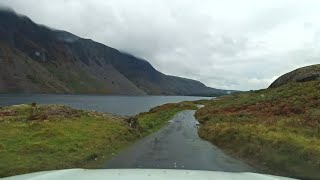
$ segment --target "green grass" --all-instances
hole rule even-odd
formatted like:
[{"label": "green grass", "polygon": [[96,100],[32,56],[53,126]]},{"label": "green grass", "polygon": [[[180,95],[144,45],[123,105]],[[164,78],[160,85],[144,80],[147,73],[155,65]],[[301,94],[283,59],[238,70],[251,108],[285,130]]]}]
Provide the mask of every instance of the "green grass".
[{"label": "green grass", "polygon": [[[109,158],[138,139],[140,135],[137,130],[131,129],[122,117],[101,114],[77,110],[62,106],[39,106],[35,113],[39,114],[46,113],[47,117],[35,115],[31,117],[31,111],[32,107],[29,105],[22,105],[12,107],[2,108],[0,112],[15,112],[15,115],[5,116],[0,116],[0,177],[38,171],[71,168],[93,168],[104,162]],[[29,119],[33,117],[36,119]]]},{"label": "green grass", "polygon": [[230,153],[245,160],[266,172],[279,175],[309,179],[320,179],[320,85],[320,81],[314,81],[310,82],[288,84],[277,88],[244,93],[240,93],[222,97],[207,104],[196,112],[196,117],[203,125],[199,130],[199,135],[203,138],[210,141]]},{"label": "green grass", "polygon": [[135,117],[138,122],[138,127],[131,128],[127,122],[127,118],[95,112],[76,110],[69,107],[57,105],[40,105],[36,106],[28,105],[18,105],[0,108],[0,177],[4,177],[8,176],[40,171],[73,168],[97,168],[108,159],[127,147],[137,140],[145,136],[158,130],[162,127],[179,112],[186,109],[196,109],[196,105],[190,102],[177,103],[167,104],[153,108],[149,112],[141,113]]}]

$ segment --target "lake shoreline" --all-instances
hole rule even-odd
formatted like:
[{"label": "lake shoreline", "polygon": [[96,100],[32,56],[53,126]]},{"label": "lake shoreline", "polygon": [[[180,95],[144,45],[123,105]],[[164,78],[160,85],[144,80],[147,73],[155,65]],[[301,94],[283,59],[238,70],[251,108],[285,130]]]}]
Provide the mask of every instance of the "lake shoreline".
[{"label": "lake shoreline", "polygon": [[34,102],[38,104],[60,104],[72,107],[73,108],[85,110],[92,110],[106,113],[110,113],[120,115],[130,116],[140,114],[138,113],[149,111],[151,108],[168,103],[176,103],[184,101],[192,101],[204,99],[211,99],[213,98],[203,97],[179,96],[110,96],[88,95],[61,95],[35,94],[0,94],[0,106],[7,106],[17,104],[30,104]]}]

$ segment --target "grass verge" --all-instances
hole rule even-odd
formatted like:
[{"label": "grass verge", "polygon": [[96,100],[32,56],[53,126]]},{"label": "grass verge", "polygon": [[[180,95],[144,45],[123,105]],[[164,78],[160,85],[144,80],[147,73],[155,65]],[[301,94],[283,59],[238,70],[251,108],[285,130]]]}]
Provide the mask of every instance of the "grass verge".
[{"label": "grass verge", "polygon": [[0,177],[15,175],[31,172],[49,170],[71,168],[92,168],[104,162],[122,149],[127,146],[140,137],[139,132],[128,125],[125,118],[106,114],[77,110],[63,106],[50,105],[44,106],[19,105],[2,108],[0,110]]}]

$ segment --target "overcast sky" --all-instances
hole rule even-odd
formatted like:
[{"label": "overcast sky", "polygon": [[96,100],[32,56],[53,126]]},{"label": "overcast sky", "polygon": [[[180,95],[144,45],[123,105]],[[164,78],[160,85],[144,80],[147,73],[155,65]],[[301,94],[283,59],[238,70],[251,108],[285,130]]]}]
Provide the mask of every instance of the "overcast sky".
[{"label": "overcast sky", "polygon": [[51,27],[68,31],[82,37],[91,39],[148,60],[155,68],[166,74],[181,76],[198,80],[209,86],[217,88],[244,90],[259,89],[268,87],[272,81],[284,73],[305,65],[320,63],[320,0],[314,0],[222,0],[203,0],[199,1],[191,0],[116,0],[0,0],[0,5],[9,6],[17,12],[28,16],[37,23],[44,24]]}]

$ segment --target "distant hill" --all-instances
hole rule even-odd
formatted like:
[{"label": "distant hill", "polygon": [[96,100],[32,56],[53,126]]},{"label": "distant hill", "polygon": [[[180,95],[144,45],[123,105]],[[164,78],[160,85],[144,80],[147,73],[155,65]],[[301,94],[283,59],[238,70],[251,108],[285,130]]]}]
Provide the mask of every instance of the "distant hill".
[{"label": "distant hill", "polygon": [[211,88],[198,81],[172,76],[166,75],[158,71],[147,61],[125,53],[120,52],[115,49],[88,39],[84,39],[65,31],[55,30],[35,23],[27,17],[18,15],[14,12],[9,10],[0,10],[0,93],[12,92],[53,93],[88,93],[111,94],[138,95],[187,95],[214,96],[226,94],[227,91]]},{"label": "distant hill", "polygon": [[290,72],[283,75],[273,82],[270,86],[270,88],[275,88],[289,83],[300,82],[304,82],[316,80],[320,80],[320,64],[316,64],[318,65],[313,65],[300,68]]}]

